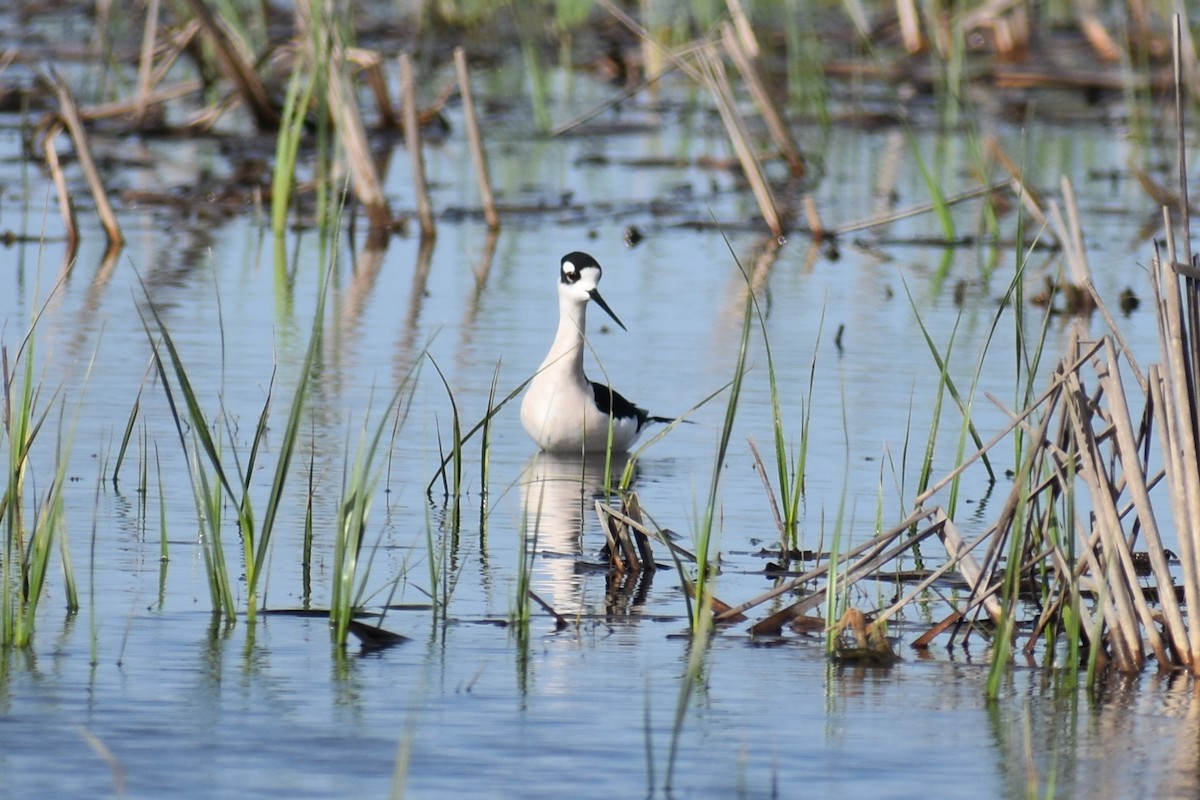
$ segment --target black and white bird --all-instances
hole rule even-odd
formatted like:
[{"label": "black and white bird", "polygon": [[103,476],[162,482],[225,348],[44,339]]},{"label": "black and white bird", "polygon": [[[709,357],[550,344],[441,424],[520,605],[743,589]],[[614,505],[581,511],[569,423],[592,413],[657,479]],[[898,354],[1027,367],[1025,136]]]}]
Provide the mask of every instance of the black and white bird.
[{"label": "black and white bird", "polygon": [[652,416],[606,385],[589,380],[584,373],[583,366],[586,308],[592,300],[624,330],[624,325],[601,297],[597,287],[603,270],[592,256],[582,252],[570,252],[561,259],[559,278],[559,325],[554,341],[538,372],[532,379],[521,405],[521,420],[528,434],[543,451],[562,454],[603,453],[608,446],[611,423],[612,450],[619,453],[627,451],[648,424],[673,422],[670,418]]}]

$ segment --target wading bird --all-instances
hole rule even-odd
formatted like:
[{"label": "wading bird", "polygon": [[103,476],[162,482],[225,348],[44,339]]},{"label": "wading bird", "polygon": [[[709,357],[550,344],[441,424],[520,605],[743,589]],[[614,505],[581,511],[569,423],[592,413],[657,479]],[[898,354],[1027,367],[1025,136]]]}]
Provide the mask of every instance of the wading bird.
[{"label": "wading bird", "polygon": [[625,453],[649,423],[672,423],[670,418],[651,416],[607,385],[588,380],[583,369],[585,320],[588,303],[593,301],[625,331],[624,325],[601,297],[597,287],[603,271],[597,261],[585,252],[570,252],[561,259],[559,277],[559,325],[554,341],[538,372],[532,379],[521,405],[521,421],[527,432],[542,450],[553,453],[603,453],[608,446],[611,425],[612,451]]}]

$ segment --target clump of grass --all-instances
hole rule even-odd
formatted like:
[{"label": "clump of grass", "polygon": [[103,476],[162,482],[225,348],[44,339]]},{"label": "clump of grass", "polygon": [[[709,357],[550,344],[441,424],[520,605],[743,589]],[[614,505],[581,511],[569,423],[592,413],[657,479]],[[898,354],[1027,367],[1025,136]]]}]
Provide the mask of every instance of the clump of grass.
[{"label": "clump of grass", "polygon": [[42,385],[34,371],[35,334],[40,311],[10,362],[9,349],[0,344],[0,379],[4,391],[0,442],[6,442],[7,457],[0,506],[0,522],[3,526],[4,547],[0,577],[0,644],[27,647],[32,641],[39,604],[43,596],[50,565],[57,544],[63,572],[67,606],[70,611],[78,608],[78,598],[65,532],[64,490],[68,483],[67,469],[74,430],[74,421],[69,426],[64,419],[64,401],[60,400],[54,454],[54,472],[48,487],[39,497],[27,497],[27,480],[30,475],[34,446],[58,397],[57,390],[43,400]]},{"label": "clump of grass", "polygon": [[382,472],[380,464],[381,448],[393,423],[393,415],[406,393],[411,391],[419,360],[396,388],[372,433],[368,436],[366,421],[360,435],[354,461],[345,474],[334,542],[334,564],[330,610],[331,635],[336,646],[344,649],[354,616],[361,607],[370,571],[370,561],[361,569],[360,560],[370,509]]},{"label": "clump of grass", "polygon": [[[180,354],[164,321],[152,303],[147,303],[150,318],[143,317],[143,325],[153,347],[154,359],[189,468],[203,532],[201,537],[214,611],[232,619],[237,615],[236,604],[222,540],[222,509],[226,498],[234,509],[243,551],[247,617],[255,619],[258,608],[258,588],[265,566],[277,515],[283,502],[285,485],[298,437],[308,389],[318,360],[324,322],[325,284],[318,295],[306,356],[299,371],[283,435],[279,442],[273,478],[267,495],[261,525],[257,521],[250,488],[255,466],[265,436],[272,405],[274,378],[263,403],[244,467],[231,432],[223,443],[218,428],[206,414]],[[185,420],[191,436],[185,432]]]}]

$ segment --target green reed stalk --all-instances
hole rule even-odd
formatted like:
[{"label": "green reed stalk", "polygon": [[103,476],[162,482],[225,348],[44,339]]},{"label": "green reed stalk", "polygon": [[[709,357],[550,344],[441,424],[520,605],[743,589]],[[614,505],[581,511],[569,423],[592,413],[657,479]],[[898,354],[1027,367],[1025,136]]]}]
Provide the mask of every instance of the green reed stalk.
[{"label": "green reed stalk", "polygon": [[[369,411],[363,424],[354,461],[349,471],[343,474],[342,500],[339,504],[338,522],[334,543],[334,568],[332,578],[330,610],[331,637],[335,646],[342,649],[346,646],[350,623],[360,606],[370,572],[370,559],[361,568],[359,561],[372,502],[384,471],[379,464],[380,447],[392,425],[392,416],[406,392],[410,392],[420,362],[418,358],[395,390],[373,431],[368,438]],[[430,594],[436,596],[436,584],[432,584]]]},{"label": "green reed stalk", "polygon": [[316,74],[305,75],[298,61],[290,80],[284,104],[276,146],[275,163],[272,177],[271,218],[273,231],[276,237],[283,237],[286,231],[288,209],[295,180],[295,173],[300,145],[304,134],[304,124],[317,82]]},{"label": "green reed stalk", "polygon": [[792,455],[785,433],[781,401],[774,361],[767,332],[765,318],[755,296],[750,291],[750,297],[762,336],[767,363],[776,468],[780,495],[781,516],[784,526],[784,536],[787,547],[797,547],[798,539],[800,502],[804,488],[804,469],[807,453],[817,355],[824,319],[824,308],[820,320],[810,368],[807,400],[802,400],[802,415],[801,434],[798,454]]},{"label": "green reed stalk", "polygon": [[[0,498],[0,514],[4,528],[4,545],[0,581],[0,643],[27,647],[32,641],[39,602],[42,598],[51,555],[57,540],[65,579],[68,609],[78,609],[78,597],[64,534],[63,493],[68,482],[67,469],[75,421],[64,434],[63,410],[60,405],[55,453],[55,471],[48,488],[27,519],[25,512],[25,489],[33,446],[54,401],[53,395],[46,408],[38,411],[42,388],[34,376],[35,330],[41,315],[39,310],[10,365],[8,348],[0,345],[0,380],[3,390],[1,440],[7,439],[7,460],[3,494]],[[16,375],[19,368],[21,376],[18,386]]]},{"label": "green reed stalk", "polygon": [[118,483],[120,470],[133,432],[135,423],[139,413],[141,396],[143,387],[139,387],[138,393],[131,408],[120,444],[111,477],[111,481],[115,489]]},{"label": "green reed stalk", "polygon": [[[730,388],[730,393],[720,437],[706,504],[698,531],[695,548],[697,575],[695,586],[696,603],[693,607],[692,621],[693,637],[700,638],[704,637],[711,623],[710,617],[711,601],[707,591],[710,547],[717,515],[718,489],[733,428],[743,380],[747,370],[750,333],[753,324],[755,304],[753,292],[749,291],[745,306],[738,355]],[[742,273],[749,287],[750,279],[743,269]],[[734,254],[734,259],[741,270],[741,265]]]}]

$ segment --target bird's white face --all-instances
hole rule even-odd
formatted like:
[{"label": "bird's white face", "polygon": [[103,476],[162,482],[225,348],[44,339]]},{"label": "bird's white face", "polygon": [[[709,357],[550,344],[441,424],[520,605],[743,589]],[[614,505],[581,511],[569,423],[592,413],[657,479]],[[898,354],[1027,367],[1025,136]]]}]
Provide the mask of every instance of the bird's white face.
[{"label": "bird's white face", "polygon": [[560,289],[578,302],[586,302],[592,298],[592,293],[597,290],[602,271],[599,265],[593,261],[582,263],[577,263],[568,256],[561,262]]},{"label": "bird's white face", "polygon": [[602,272],[600,265],[591,256],[584,253],[574,252],[563,257],[560,268],[560,282],[559,287],[560,295],[568,298],[577,303],[586,304],[589,300],[593,301],[612,318],[617,325],[624,329],[624,325],[603,299],[598,290],[598,285]]}]

